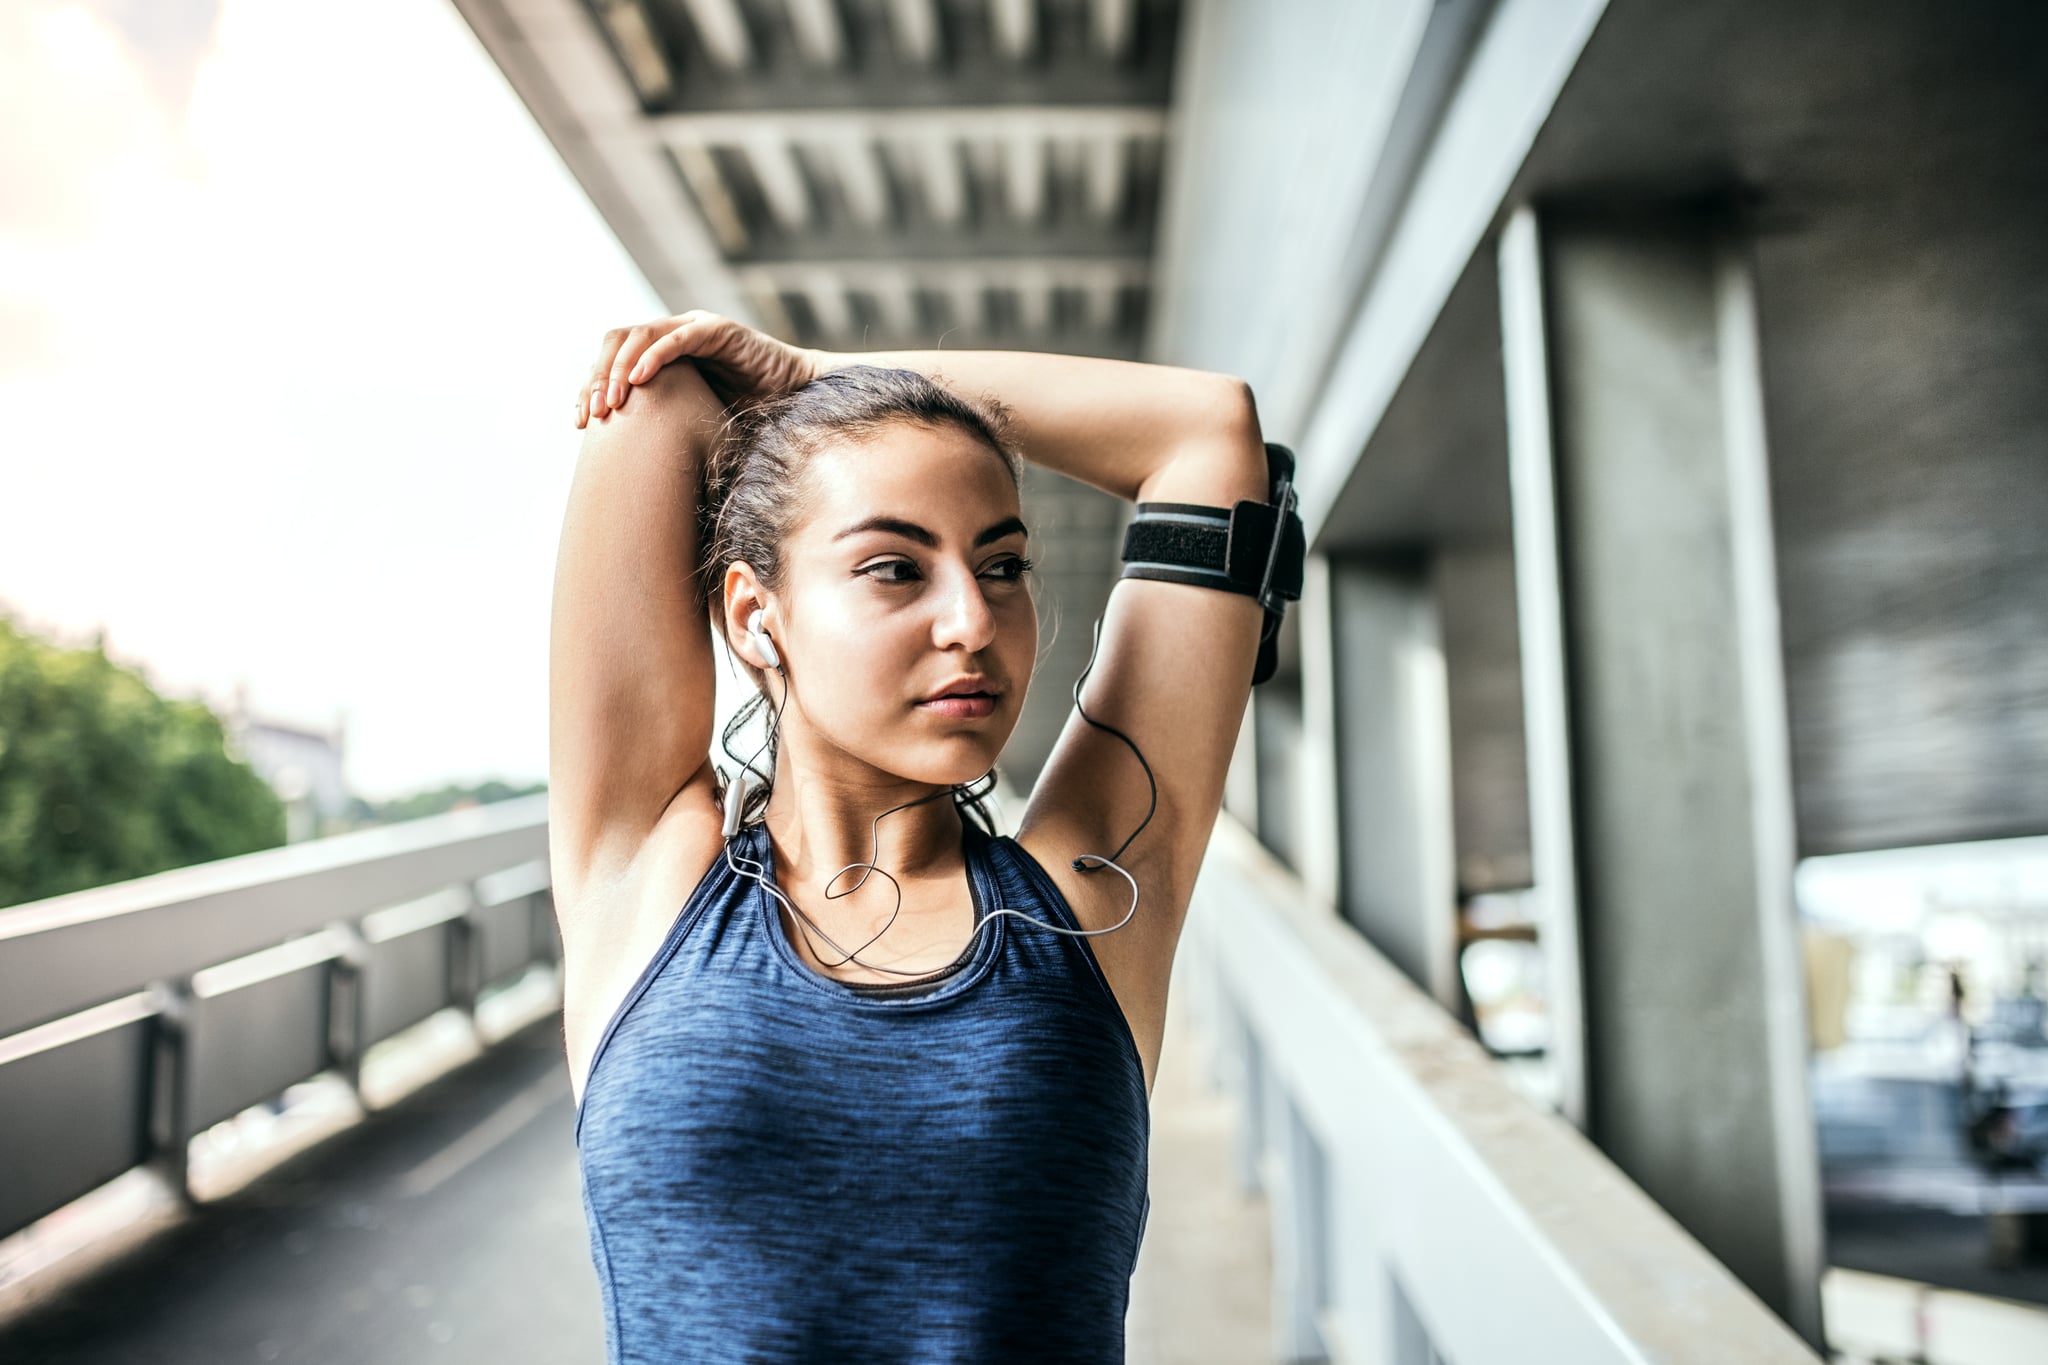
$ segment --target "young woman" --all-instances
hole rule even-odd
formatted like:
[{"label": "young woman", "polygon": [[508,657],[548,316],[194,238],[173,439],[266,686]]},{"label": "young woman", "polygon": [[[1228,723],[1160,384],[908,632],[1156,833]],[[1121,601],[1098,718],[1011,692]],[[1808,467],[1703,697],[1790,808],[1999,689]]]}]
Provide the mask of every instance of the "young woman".
[{"label": "young woman", "polygon": [[[1254,598],[1171,581],[1125,580],[1112,593],[1078,703],[1010,839],[967,818],[1020,714],[1039,642],[1015,455],[1131,500],[1229,507],[1268,498],[1268,466],[1250,391],[1237,378],[1179,368],[1025,352],[832,353],[794,348],[728,319],[696,311],[608,334],[576,412],[585,437],[560,539],[551,639],[550,851],[565,957],[565,1028],[587,1216],[613,1362],[1121,1360],[1130,1275],[1144,1228],[1148,1096],[1161,1047],[1170,966],[1248,696],[1263,618]],[[758,688],[773,744],[723,761],[759,780],[732,791],[712,761],[715,631]]]}]

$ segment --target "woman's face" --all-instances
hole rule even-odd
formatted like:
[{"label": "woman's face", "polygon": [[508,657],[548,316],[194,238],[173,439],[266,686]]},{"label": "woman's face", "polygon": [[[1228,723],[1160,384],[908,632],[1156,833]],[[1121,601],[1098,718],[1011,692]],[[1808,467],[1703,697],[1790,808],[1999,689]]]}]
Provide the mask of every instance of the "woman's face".
[{"label": "woman's face", "polygon": [[[825,761],[834,749],[883,772],[929,784],[965,783],[988,772],[1017,723],[1037,652],[1037,618],[1025,571],[1026,538],[1017,489],[1004,461],[963,429],[904,422],[891,425],[868,440],[832,444],[807,462],[806,515],[784,544],[785,575],[768,616],[792,688],[783,732],[797,754]],[[962,681],[981,696],[931,700]],[[786,727],[801,713],[804,739]]]}]

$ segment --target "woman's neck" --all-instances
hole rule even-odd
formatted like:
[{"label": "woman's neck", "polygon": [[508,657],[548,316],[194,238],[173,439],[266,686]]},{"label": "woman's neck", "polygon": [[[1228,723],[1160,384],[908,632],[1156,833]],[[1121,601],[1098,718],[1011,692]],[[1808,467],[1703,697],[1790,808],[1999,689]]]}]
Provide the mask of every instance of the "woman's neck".
[{"label": "woman's neck", "polygon": [[[832,876],[852,864],[872,863],[908,888],[918,882],[956,878],[961,866],[962,817],[947,788],[907,780],[871,770],[859,775],[833,776],[806,769],[785,749],[778,757],[773,791],[763,818],[775,847],[779,879],[790,894],[821,899]],[[887,878],[871,875],[858,893],[849,890],[861,881],[865,868],[855,867],[828,888],[846,909],[864,908],[873,903],[888,909],[896,895]]]}]

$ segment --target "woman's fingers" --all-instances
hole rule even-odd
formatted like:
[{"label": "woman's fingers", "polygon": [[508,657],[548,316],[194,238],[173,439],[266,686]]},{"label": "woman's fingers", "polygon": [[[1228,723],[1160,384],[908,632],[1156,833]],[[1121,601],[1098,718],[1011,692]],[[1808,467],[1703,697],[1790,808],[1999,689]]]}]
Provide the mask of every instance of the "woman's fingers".
[{"label": "woman's fingers", "polygon": [[579,399],[580,417],[579,428],[589,419],[604,416],[611,409],[607,401],[607,384],[612,363],[625,340],[629,329],[620,328],[607,331],[602,339],[598,358],[585,384],[583,393]]},{"label": "woman's fingers", "polygon": [[607,331],[601,343],[598,359],[576,400],[576,421],[579,429],[625,405],[633,385],[646,382],[664,366],[684,357],[719,350],[719,327],[733,325],[727,319],[704,310],[691,310],[670,320]]},{"label": "woman's fingers", "polygon": [[651,379],[660,369],[687,353],[685,349],[685,329],[679,328],[654,341],[639,358],[638,362],[628,376],[632,383],[644,383]]},{"label": "woman's fingers", "polygon": [[662,368],[680,358],[695,353],[695,348],[705,342],[714,324],[724,320],[702,310],[691,310],[675,319],[675,325],[645,348],[627,376],[631,383],[644,383]]},{"label": "woman's fingers", "polygon": [[605,379],[607,407],[615,409],[624,405],[632,384],[628,377],[634,370],[635,363],[641,356],[655,336],[655,325],[644,324],[630,328],[613,356]]}]

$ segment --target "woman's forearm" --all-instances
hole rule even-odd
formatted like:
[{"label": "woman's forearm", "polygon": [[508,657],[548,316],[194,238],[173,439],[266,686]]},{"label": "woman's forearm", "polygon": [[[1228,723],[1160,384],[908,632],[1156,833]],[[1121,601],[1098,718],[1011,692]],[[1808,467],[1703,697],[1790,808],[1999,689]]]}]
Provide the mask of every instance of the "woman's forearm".
[{"label": "woman's forearm", "polygon": [[1263,499],[1267,491],[1266,464],[1250,388],[1233,376],[1171,366],[1062,354],[984,350],[817,352],[821,371],[861,364],[910,369],[937,378],[960,393],[992,395],[1010,410],[1014,437],[1027,459],[1126,499],[1229,504],[1240,498]]}]

